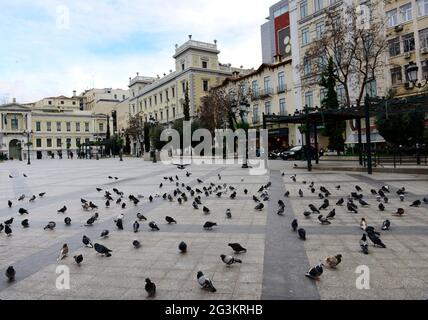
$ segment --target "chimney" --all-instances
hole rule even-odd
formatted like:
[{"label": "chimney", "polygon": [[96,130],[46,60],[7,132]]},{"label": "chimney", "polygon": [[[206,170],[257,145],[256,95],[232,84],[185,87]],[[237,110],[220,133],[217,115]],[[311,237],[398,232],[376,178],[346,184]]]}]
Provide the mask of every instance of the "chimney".
[{"label": "chimney", "polygon": [[13,98],[13,103],[16,103],[16,98]]},{"label": "chimney", "polygon": [[236,79],[239,78],[239,73],[240,75],[239,71],[236,70],[232,72],[232,78]]},{"label": "chimney", "polygon": [[73,97],[76,97],[76,90],[73,90]]},{"label": "chimney", "polygon": [[139,75],[139,72],[136,73],[138,78]]},{"label": "chimney", "polygon": [[189,40],[192,40],[192,35],[189,35]]}]

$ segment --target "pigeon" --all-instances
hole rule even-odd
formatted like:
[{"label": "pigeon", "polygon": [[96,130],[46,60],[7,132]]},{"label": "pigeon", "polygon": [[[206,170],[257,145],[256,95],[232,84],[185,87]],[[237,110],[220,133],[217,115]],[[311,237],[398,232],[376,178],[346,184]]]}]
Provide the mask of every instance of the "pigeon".
[{"label": "pigeon", "polygon": [[309,207],[313,213],[317,213],[320,214],[320,212],[313,204],[309,204]]},{"label": "pigeon", "polygon": [[297,219],[294,219],[292,222],[291,226],[294,232],[296,232],[298,227],[298,223]]},{"label": "pigeon", "polygon": [[359,202],[361,206],[370,206],[370,204],[369,204],[362,199],[359,199]]},{"label": "pigeon", "polygon": [[327,266],[334,269],[341,263],[342,259],[342,255],[340,254],[337,255],[332,257],[330,257],[326,258],[325,263]]},{"label": "pigeon", "polygon": [[67,211],[67,207],[65,206],[64,206],[62,208],[57,211],[57,213],[62,213],[62,214],[66,212]]},{"label": "pigeon", "polygon": [[342,198],[335,204],[338,206],[342,206],[344,203],[344,199]]},{"label": "pigeon", "polygon": [[259,203],[254,209],[260,211],[262,211],[264,207],[264,204],[263,203]]},{"label": "pigeon", "polygon": [[305,229],[301,228],[298,230],[299,239],[300,238],[302,240],[306,240],[306,233]]},{"label": "pigeon", "polygon": [[335,188],[337,189],[335,190],[340,190],[341,188],[340,184],[339,186],[338,184]]},{"label": "pigeon", "polygon": [[364,232],[367,228],[367,223],[365,219],[366,218],[362,218],[360,223],[360,227]]},{"label": "pigeon", "polygon": [[120,219],[115,220],[116,225],[119,230],[123,230],[123,220],[119,218]]},{"label": "pigeon", "polygon": [[230,266],[236,263],[238,263],[242,264],[242,260],[235,258],[234,257],[222,254],[223,255],[220,255],[222,261],[228,266]]},{"label": "pigeon", "polygon": [[334,218],[336,215],[336,209],[333,209],[333,210],[329,212],[329,213],[326,217],[326,219],[334,219]]},{"label": "pigeon", "polygon": [[358,212],[354,206],[350,203],[348,203],[347,206],[348,211],[352,212],[356,214],[358,213]]},{"label": "pigeon", "polygon": [[328,209],[329,205],[328,203],[323,203],[322,207],[321,205],[319,209],[320,210],[324,210]]},{"label": "pigeon", "polygon": [[183,241],[179,243],[178,249],[179,249],[181,253],[186,253],[187,251],[187,244]]},{"label": "pigeon", "polygon": [[331,223],[328,219],[323,217],[323,215],[319,215],[318,218],[319,222],[323,225],[331,225]]},{"label": "pigeon", "polygon": [[395,214],[395,215],[400,216],[404,215],[405,212],[403,208],[398,208],[396,213]]},{"label": "pigeon", "polygon": [[310,269],[305,275],[307,277],[314,280],[318,280],[319,278],[323,273],[324,269],[323,270],[324,265],[325,264],[321,263],[320,264]]},{"label": "pigeon", "polygon": [[226,212],[226,218],[228,219],[232,219],[232,216],[231,209],[227,209]]},{"label": "pigeon", "polygon": [[65,222],[66,226],[70,226],[71,225],[71,221],[72,221],[70,217],[66,217],[64,220],[64,224]]},{"label": "pigeon", "polygon": [[110,202],[108,199],[105,204],[106,208],[109,208],[110,206]]},{"label": "pigeon", "polygon": [[386,203],[390,202],[389,201],[388,197],[384,196],[386,197],[383,197],[383,201]]},{"label": "pigeon", "polygon": [[420,207],[422,203],[420,200],[417,200],[413,202],[410,206],[411,207]]},{"label": "pigeon", "polygon": [[58,258],[57,261],[61,261],[62,260],[66,257],[67,257],[69,250],[68,245],[66,244],[64,244],[61,250]]},{"label": "pigeon", "polygon": [[94,217],[92,217],[88,219],[85,226],[92,226],[96,220]]},{"label": "pigeon", "polygon": [[382,226],[382,230],[385,231],[389,230],[391,225],[391,222],[388,220],[387,220],[383,222]]},{"label": "pigeon", "polygon": [[43,198],[46,194],[44,191],[43,193],[39,193],[39,197]]},{"label": "pigeon", "polygon": [[103,230],[100,236],[101,238],[105,238],[108,237],[109,233],[109,230]]},{"label": "pigeon", "polygon": [[238,243],[229,243],[228,246],[232,248],[232,250],[236,253],[234,254],[239,254],[245,252],[247,252],[247,249],[243,247]]},{"label": "pigeon", "polygon": [[257,202],[256,203],[260,202],[260,201],[257,197],[253,195],[253,201]]},{"label": "pigeon", "polygon": [[132,243],[135,249],[139,249],[141,247],[141,243],[137,240],[134,240],[133,243]]},{"label": "pigeon", "polygon": [[147,218],[143,215],[141,213],[137,213],[137,218],[141,221],[147,221]]},{"label": "pigeon", "polygon": [[208,221],[208,222],[205,223],[203,227],[203,229],[208,230],[212,230],[214,226],[217,226],[217,223]]},{"label": "pigeon", "polygon": [[204,275],[202,271],[199,271],[197,274],[197,280],[200,286],[204,289],[206,289],[213,293],[216,292],[216,288],[214,287],[212,282],[209,278]]},{"label": "pigeon", "polygon": [[53,231],[56,226],[56,223],[52,221],[48,223],[44,228],[44,230],[49,230]]},{"label": "pigeon", "polygon": [[150,227],[152,231],[158,231],[160,230],[156,223],[154,222],[150,222],[149,224],[149,228]]},{"label": "pigeon", "polygon": [[277,212],[277,215],[282,216],[284,215],[285,209],[284,207],[280,207]]},{"label": "pigeon", "polygon": [[12,201],[8,200],[8,207],[11,208],[13,204]]},{"label": "pigeon", "polygon": [[30,220],[26,219],[22,221],[21,224],[23,228],[28,228],[29,226],[29,221]]},{"label": "pigeon", "polygon": [[302,190],[300,188],[298,192],[300,197],[303,197],[304,195]]},{"label": "pigeon", "polygon": [[12,179],[14,177],[12,175],[8,175],[10,176],[8,177]]},{"label": "pigeon", "polygon": [[88,237],[84,235],[82,239],[83,244],[87,247],[92,248],[93,248],[93,245],[91,241]]},{"label": "pigeon", "polygon": [[11,236],[12,234],[12,228],[11,230],[10,225],[5,225],[5,232],[7,236]]},{"label": "pigeon", "polygon": [[80,265],[83,261],[83,255],[77,255],[79,256],[75,256],[73,257],[75,261],[77,264],[77,265],[81,266]]},{"label": "pigeon", "polygon": [[97,191],[100,192],[104,189],[101,188],[96,188]]},{"label": "pigeon", "polygon": [[5,275],[8,279],[9,282],[11,282],[15,280],[16,272],[13,266],[9,266],[6,271],[5,274]]},{"label": "pigeon", "polygon": [[312,213],[313,212],[308,211],[304,211],[303,215],[307,218],[311,218],[310,217]]},{"label": "pigeon", "polygon": [[204,214],[210,214],[210,209],[204,206],[203,209]]},{"label": "pigeon", "polygon": [[423,200],[424,204],[428,204],[428,197],[424,197]]},{"label": "pigeon", "polygon": [[138,233],[140,226],[139,222],[137,221],[135,221],[133,225],[133,229],[134,233]]},{"label": "pigeon", "polygon": [[122,207],[121,205],[122,209],[124,209],[126,208],[126,203],[122,203]]},{"label": "pigeon", "polygon": [[380,203],[378,207],[379,210],[383,212],[384,210],[385,212],[385,208],[384,204]]},{"label": "pigeon", "polygon": [[356,185],[355,188],[358,192],[362,192],[362,188],[360,186]]},{"label": "pigeon", "polygon": [[146,284],[145,285],[145,289],[148,294],[148,297],[154,297],[156,293],[156,285],[148,278],[145,279]]},{"label": "pigeon", "polygon": [[36,196],[34,194],[29,200],[29,202],[34,202],[36,200]]},{"label": "pigeon", "polygon": [[22,215],[25,214],[29,214],[27,210],[23,208],[20,208],[18,212],[20,212],[18,213]]},{"label": "pigeon", "polygon": [[98,253],[107,257],[111,257],[111,252],[113,251],[104,246],[100,244],[96,243],[94,246],[94,248],[97,252]]},{"label": "pigeon", "polygon": [[365,230],[367,231],[367,235],[372,242],[373,242],[374,246],[380,247],[382,248],[386,248],[386,246],[376,234],[376,233],[370,230]]},{"label": "pigeon", "polygon": [[360,242],[360,246],[362,250],[362,251],[366,256],[368,253],[368,245],[367,238],[366,234],[364,234],[361,239]]},{"label": "pigeon", "polygon": [[10,218],[9,220],[4,221],[5,225],[12,225],[14,220],[14,218]]},{"label": "pigeon", "polygon": [[177,221],[171,217],[170,216],[166,216],[165,219],[166,220],[168,224],[177,224]]},{"label": "pigeon", "polygon": [[248,190],[246,189],[244,189],[244,194],[247,195],[248,194]]}]

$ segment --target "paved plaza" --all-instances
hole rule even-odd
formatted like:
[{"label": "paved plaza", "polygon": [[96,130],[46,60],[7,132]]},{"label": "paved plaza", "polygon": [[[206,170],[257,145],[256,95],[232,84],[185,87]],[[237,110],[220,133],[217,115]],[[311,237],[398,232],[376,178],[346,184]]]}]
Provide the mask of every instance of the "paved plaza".
[{"label": "paved plaza", "polygon": [[[31,166],[16,161],[0,163],[0,223],[14,216],[13,235],[8,238],[3,230],[0,234],[0,299],[148,299],[144,287],[146,278],[150,278],[157,286],[156,299],[176,300],[196,299],[249,300],[268,299],[428,299],[428,205],[423,204],[418,208],[410,208],[411,203],[428,195],[428,175],[418,175],[377,173],[372,176],[357,172],[319,171],[309,173],[301,169],[293,169],[293,163],[272,161],[268,175],[252,176],[238,165],[193,165],[185,169],[193,174],[188,177],[174,166],[145,162],[140,159],[126,158],[121,163],[118,159],[98,160],[50,160],[34,161]],[[208,216],[192,208],[192,199],[182,205],[156,198],[151,204],[147,198],[151,195],[171,193],[177,185],[162,178],[179,175],[180,182],[193,188],[225,183],[238,189],[235,200],[229,198],[230,192],[218,199],[214,194],[207,198],[202,194],[202,203],[212,210]],[[332,193],[329,199],[337,214],[330,226],[322,226],[315,215],[306,219],[303,214],[311,203],[319,207],[323,202],[308,190],[308,184],[313,181],[317,189],[322,185]],[[392,224],[390,231],[382,231],[381,239],[388,247],[384,250],[370,245],[368,256],[361,253],[359,242],[363,233],[359,227],[362,216],[379,231],[384,220],[389,219]],[[355,190],[355,184],[363,189],[370,207],[360,208],[358,214],[351,214],[343,207],[334,206],[338,199],[345,198]],[[304,277],[306,272],[326,257],[342,254],[343,260],[336,269],[326,269],[318,282]],[[105,208],[104,191],[97,192],[96,187],[111,191],[116,188],[123,192],[127,207],[123,209],[113,202],[110,208]],[[390,200],[384,212],[380,212],[375,197],[368,194],[372,188],[378,190],[383,184],[391,187]],[[252,199],[262,185],[266,185],[269,181],[273,184],[268,190],[270,198],[262,212],[254,210],[256,204]],[[58,290],[56,286],[56,268],[61,265],[68,266],[70,271],[70,290]],[[111,258],[103,257],[81,243],[83,235],[113,250]],[[369,266],[370,274],[370,290],[356,289],[357,266]],[[201,289],[196,280],[196,275],[201,269],[213,282],[218,292],[211,293]],[[301,241],[289,226],[295,218],[307,232],[307,241]],[[220,254],[233,255],[244,262],[227,268],[220,258]],[[139,233],[134,233],[132,227],[138,213],[144,214],[149,221],[142,223]],[[99,210],[86,212],[81,208],[81,197],[100,206]],[[245,253],[235,256],[227,244],[237,242],[249,250]],[[9,283],[3,273],[10,264],[16,269],[16,281]],[[68,257],[57,263],[60,248],[66,243],[70,246]],[[119,213],[124,213],[124,231],[117,230],[114,222]],[[91,228],[83,225],[94,212],[99,212],[99,219]],[[285,202],[286,208],[284,217],[276,215],[280,198]],[[403,203],[399,201],[396,191],[404,186],[408,193]],[[128,194],[145,196],[137,206],[128,200]],[[218,222],[218,227],[206,232],[202,227],[206,221]],[[187,254],[179,254],[178,245],[183,240],[189,245]],[[147,224],[153,220],[161,227],[159,232],[151,232]],[[53,232],[42,229],[50,221],[56,221],[57,227]],[[46,191],[46,196],[30,203],[29,197]],[[399,207],[406,209],[406,214],[400,218],[393,215]],[[83,254],[83,263],[79,267],[74,261],[73,256]],[[165,220],[167,215],[175,218],[179,224],[168,225]],[[103,229],[111,230],[107,239],[99,239]],[[30,211],[23,218],[17,213],[21,207]],[[30,227],[25,229],[20,226],[23,219],[29,219]],[[63,221],[66,215],[73,220],[71,226],[66,226]],[[139,240],[143,246],[136,250],[132,244],[133,240]],[[65,215],[56,213],[65,204],[68,209]],[[232,219],[226,219],[225,210],[231,208]],[[21,203],[17,200],[23,193],[27,196]],[[13,207],[8,209],[7,200],[13,200]],[[297,181],[293,182],[289,177],[297,173]],[[304,191],[304,198],[298,196],[299,188]],[[283,197],[286,190],[290,191],[290,198]],[[119,177],[112,181],[108,176]],[[197,178],[204,181],[198,185]]]}]

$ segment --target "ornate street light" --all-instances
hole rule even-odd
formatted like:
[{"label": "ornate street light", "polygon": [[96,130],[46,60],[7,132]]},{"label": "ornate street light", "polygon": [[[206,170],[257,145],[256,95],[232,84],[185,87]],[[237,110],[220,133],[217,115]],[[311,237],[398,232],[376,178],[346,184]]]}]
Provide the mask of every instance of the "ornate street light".
[{"label": "ornate street light", "polygon": [[418,74],[419,68],[416,63],[412,62],[410,62],[408,66],[407,66],[405,70],[406,70],[407,77],[411,83],[419,88],[425,87],[428,83],[428,79],[426,78],[422,81],[424,81],[424,83],[418,82]]},{"label": "ornate street light", "polygon": [[30,154],[30,144],[31,146],[30,140],[30,136],[32,133],[32,131],[30,130],[25,130],[24,133],[27,137],[27,165],[31,165]]},{"label": "ornate street light", "polygon": [[152,130],[150,140],[150,147],[151,151],[150,151],[152,158],[152,162],[155,163],[157,162],[156,155],[155,144],[153,134],[153,129],[156,127],[157,123],[154,117],[151,115],[149,119],[149,123]]}]

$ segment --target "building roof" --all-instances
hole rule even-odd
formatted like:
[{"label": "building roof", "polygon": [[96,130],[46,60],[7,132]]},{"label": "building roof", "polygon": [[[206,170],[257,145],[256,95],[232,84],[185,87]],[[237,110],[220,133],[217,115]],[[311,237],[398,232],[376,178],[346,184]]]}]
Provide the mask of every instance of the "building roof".
[{"label": "building roof", "polygon": [[27,112],[31,112],[31,108],[28,107],[17,103],[7,103],[9,104],[0,105],[0,111],[14,111]]}]

